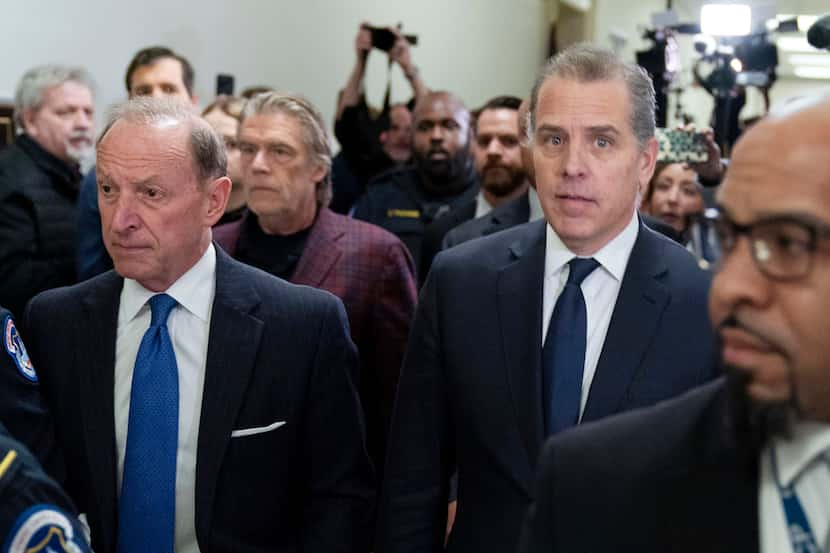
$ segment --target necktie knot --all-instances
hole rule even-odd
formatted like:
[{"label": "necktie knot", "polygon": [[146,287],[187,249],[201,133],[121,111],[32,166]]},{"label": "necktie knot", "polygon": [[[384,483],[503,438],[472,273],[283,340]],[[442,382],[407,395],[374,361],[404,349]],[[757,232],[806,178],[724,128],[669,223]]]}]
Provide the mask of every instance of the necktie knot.
[{"label": "necktie knot", "polygon": [[151,311],[151,321],[150,326],[152,327],[165,325],[168,317],[174,307],[177,305],[177,301],[167,294],[158,294],[151,297],[149,300]]},{"label": "necktie knot", "polygon": [[573,258],[569,263],[570,270],[567,280],[567,284],[575,284],[579,287],[584,279],[590,274],[599,266],[599,262],[592,258]]}]

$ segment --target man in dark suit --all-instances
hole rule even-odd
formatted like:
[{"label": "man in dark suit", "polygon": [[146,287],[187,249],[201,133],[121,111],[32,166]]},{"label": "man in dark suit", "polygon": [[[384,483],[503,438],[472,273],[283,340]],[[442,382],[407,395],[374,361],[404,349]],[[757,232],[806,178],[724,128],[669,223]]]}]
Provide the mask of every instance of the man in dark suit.
[{"label": "man in dark suit", "polygon": [[529,186],[527,171],[523,161],[521,143],[522,134],[518,111],[522,100],[513,96],[499,96],[489,100],[478,110],[473,127],[473,135],[471,151],[480,186],[479,194],[473,199],[435,220],[425,228],[419,270],[419,279],[424,281],[435,256],[441,250],[444,237],[452,229],[467,221],[486,215],[493,209],[525,194]]},{"label": "man in dark suit", "polygon": [[[381,503],[378,550],[384,553],[403,551],[440,551],[443,546],[449,476],[458,468],[458,511],[447,545],[447,551],[501,552],[515,550],[523,516],[529,504],[536,457],[544,437],[581,421],[590,421],[674,396],[715,377],[711,368],[712,334],[704,305],[710,279],[683,248],[644,227],[636,215],[640,185],[650,178],[657,152],[654,130],[654,90],[646,73],[602,49],[580,44],[553,58],[540,77],[532,98],[533,149],[537,188],[547,218],[467,243],[438,255],[422,292],[399,385]],[[571,278],[587,265],[594,269],[577,285]]]},{"label": "man in dark suit", "polygon": [[719,330],[726,377],[672,401],[565,433],[546,444],[540,463],[535,506],[530,509],[520,552],[527,553],[614,551],[659,552],[743,552],[830,551],[830,350],[825,329],[830,302],[830,194],[830,159],[826,154],[830,139],[830,101],[826,99],[786,107],[787,113],[773,114],[746,133],[734,149],[731,166],[717,198],[721,213],[716,224],[723,255],[711,289],[709,305],[712,322]]},{"label": "man in dark suit", "polygon": [[103,234],[116,269],[70,288],[57,289],[36,297],[29,305],[24,326],[67,467],[66,489],[88,518],[95,551],[365,551],[373,503],[373,474],[365,448],[362,415],[356,390],[357,358],[341,302],[327,293],[290,284],[233,260],[211,243],[211,228],[224,212],[230,187],[221,138],[188,107],[176,100],[135,99],[115,111],[98,144],[98,181]]},{"label": "man in dark suit", "polygon": [[[376,468],[381,469],[400,369],[417,297],[413,263],[406,248],[398,238],[381,228],[337,214],[327,208],[331,187],[330,175],[331,153],[322,116],[314,106],[300,97],[281,93],[269,93],[250,100],[243,111],[239,137],[242,170],[248,187],[249,214],[241,221],[217,228],[214,234],[216,241],[237,259],[298,284],[314,286],[335,294],[344,302],[350,323],[351,335],[359,351],[361,363],[360,395],[367,426],[367,443]],[[267,153],[276,148],[291,150],[292,156],[284,160]]]}]

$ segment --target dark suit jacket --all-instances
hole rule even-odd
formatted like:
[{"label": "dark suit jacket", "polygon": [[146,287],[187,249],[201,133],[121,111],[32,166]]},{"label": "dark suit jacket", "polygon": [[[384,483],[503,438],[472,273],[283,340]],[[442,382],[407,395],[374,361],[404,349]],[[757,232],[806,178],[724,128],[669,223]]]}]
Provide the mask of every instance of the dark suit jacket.
[{"label": "dark suit jacket", "polygon": [[507,203],[495,208],[488,214],[462,223],[449,231],[443,239],[442,248],[446,249],[475,238],[484,236],[528,222],[530,217],[530,206],[527,192]]},{"label": "dark suit jacket", "polygon": [[[524,513],[530,502],[535,464],[543,438],[541,374],[541,327],[546,222],[541,220],[463,244],[438,255],[422,292],[401,377],[388,454],[380,512],[379,551],[385,553],[407,551],[440,551],[443,540],[449,477],[455,466],[458,470],[458,512],[448,546],[448,551],[502,552],[515,550]],[[583,415],[583,421],[590,421],[672,397],[713,378],[713,337],[705,306],[711,276],[699,269],[693,257],[680,246],[641,226],[627,267]]]},{"label": "dark suit jacket", "polygon": [[[327,209],[321,209],[312,227],[291,281],[327,290],[343,300],[349,319],[352,339],[359,349],[361,366],[360,395],[366,417],[369,450],[377,468],[382,468],[389,425],[406,343],[417,300],[417,291],[412,260],[404,244],[392,234],[376,226],[339,215]],[[239,221],[213,229],[215,240],[230,254],[234,256],[243,222]]]},{"label": "dark suit jacket", "polygon": [[[363,424],[354,380],[357,370],[357,353],[348,335],[346,318],[341,302],[329,293],[293,285],[234,261],[217,247],[215,300],[212,308],[198,442],[195,499],[195,525],[200,551],[280,552],[309,551],[364,551],[373,507],[373,473],[365,450]],[[117,317],[123,280],[111,270],[75,286],[48,291],[34,298],[27,309],[26,327],[32,358],[38,368],[44,393],[55,417],[57,434],[67,466],[66,488],[82,512],[87,512],[96,553],[116,552],[117,521],[116,458],[113,395]],[[265,434],[232,438],[232,430],[265,426],[277,421],[286,421],[286,425]]]},{"label": "dark suit jacket", "polygon": [[444,238],[447,233],[459,225],[474,218],[477,205],[477,200],[473,199],[435,220],[425,228],[421,249],[421,258],[419,264],[419,280],[422,284],[425,280],[435,256],[441,251]]},{"label": "dark suit jacket", "polygon": [[758,448],[744,447],[730,418],[729,396],[723,379],[719,379],[679,398],[593,424],[584,425],[553,438],[546,444],[541,458],[536,502],[529,511],[519,553],[584,553],[604,551],[647,553],[681,552],[688,553],[754,553],[758,552]]}]

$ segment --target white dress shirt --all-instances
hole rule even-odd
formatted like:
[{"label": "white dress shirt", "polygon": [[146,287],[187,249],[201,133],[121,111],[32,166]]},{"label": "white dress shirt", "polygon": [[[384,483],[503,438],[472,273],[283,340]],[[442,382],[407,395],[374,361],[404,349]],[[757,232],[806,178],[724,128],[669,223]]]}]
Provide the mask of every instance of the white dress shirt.
[{"label": "white dress shirt", "polygon": [[773,447],[777,455],[777,463],[781,485],[786,486],[795,481],[794,488],[804,510],[818,547],[825,551],[830,550],[827,541],[830,530],[830,425],[810,422],[800,422],[795,425],[792,440],[776,439],[762,450],[760,462],[759,505],[761,553],[784,553],[793,551],[787,527],[783,506],[772,468],[771,454]]},{"label": "white dress shirt", "polygon": [[[587,324],[586,349],[584,365],[580,406],[580,419],[584,410],[593,379],[630,255],[638,234],[639,224],[637,214],[633,211],[630,223],[614,238],[592,256],[600,265],[582,282],[581,287],[586,304]],[[543,347],[552,313],[558,298],[566,284],[569,271],[568,262],[577,256],[566,247],[549,224],[546,228],[546,240],[541,338]]]},{"label": "white dress shirt", "polygon": [[482,191],[479,191],[476,197],[476,207],[473,219],[474,218],[478,218],[488,214],[492,211],[493,207],[487,200],[484,195]]},{"label": "white dress shirt", "polygon": [[[215,291],[216,255],[212,243],[197,263],[183,275],[165,292],[179,302],[168,317],[167,326],[173,346],[178,370],[179,390],[179,410],[178,449],[176,465],[175,536],[175,552],[180,553],[199,553],[195,530],[195,486],[197,445],[211,314]],[[125,279],[120,298],[116,344],[114,403],[116,442],[118,460],[117,475],[117,489],[120,496],[127,437],[132,379],[135,361],[141,341],[151,322],[151,312],[148,301],[156,293],[148,290],[134,280]]]}]

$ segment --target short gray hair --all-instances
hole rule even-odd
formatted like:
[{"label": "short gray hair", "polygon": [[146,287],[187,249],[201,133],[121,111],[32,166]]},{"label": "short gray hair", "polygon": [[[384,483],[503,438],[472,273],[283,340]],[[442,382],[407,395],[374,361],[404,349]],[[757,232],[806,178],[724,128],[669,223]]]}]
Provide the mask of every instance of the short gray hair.
[{"label": "short gray hair", "polygon": [[37,109],[42,105],[45,93],[50,89],[61,85],[67,82],[74,82],[84,86],[94,93],[95,88],[93,79],[87,71],[80,67],[72,67],[60,65],[41,65],[28,70],[23,76],[18,84],[15,95],[14,121],[17,128],[23,128],[23,113],[28,110]]},{"label": "short gray hair", "polygon": [[302,130],[303,141],[310,154],[312,162],[325,168],[325,176],[317,184],[317,205],[326,206],[330,203],[332,196],[331,174],[332,158],[331,147],[324,120],[321,113],[311,102],[299,95],[281,92],[271,91],[258,94],[248,100],[240,116],[240,131],[246,119],[256,115],[282,113],[295,118],[299,123]]},{"label": "short gray hair", "polygon": [[156,98],[141,96],[114,106],[109,112],[106,125],[96,144],[100,145],[110,130],[117,122],[122,120],[135,125],[144,126],[155,126],[170,121],[188,126],[190,148],[198,178],[202,183],[227,175],[227,158],[224,143],[210,125],[195,113],[190,105],[174,98]]},{"label": "short gray hair", "polygon": [[619,79],[625,83],[629,93],[631,109],[630,120],[632,130],[640,145],[644,146],[655,133],[655,113],[656,107],[655,92],[652,80],[644,69],[636,64],[625,62],[611,51],[588,43],[579,43],[568,48],[548,60],[538,76],[531,93],[531,104],[529,114],[528,141],[532,143],[536,125],[536,112],[538,105],[538,97],[544,82],[553,76],[585,83]]}]

